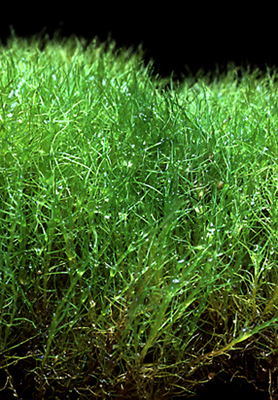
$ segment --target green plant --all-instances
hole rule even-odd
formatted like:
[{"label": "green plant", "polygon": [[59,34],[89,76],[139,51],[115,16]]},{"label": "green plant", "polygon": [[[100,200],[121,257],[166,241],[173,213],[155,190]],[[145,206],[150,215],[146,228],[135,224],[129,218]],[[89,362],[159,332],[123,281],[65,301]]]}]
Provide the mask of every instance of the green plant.
[{"label": "green plant", "polygon": [[[252,345],[258,360],[276,356],[277,300],[277,144],[276,133],[277,115],[276,72],[260,75],[259,71],[240,71],[234,67],[216,79],[205,77],[185,80],[177,87],[164,88],[161,79],[152,75],[152,65],[144,66],[141,52],[117,51],[114,43],[101,44],[94,40],[89,46],[74,38],[67,40],[26,41],[13,36],[7,46],[1,48],[0,61],[1,78],[0,87],[0,184],[1,188],[0,261],[0,369],[12,380],[10,369],[18,366],[28,372],[24,378],[26,386],[34,386],[37,398],[77,393],[82,398],[116,396],[148,398],[187,392],[191,395],[211,371],[220,372],[227,355]],[[16,395],[21,383],[15,383],[11,387]]]}]

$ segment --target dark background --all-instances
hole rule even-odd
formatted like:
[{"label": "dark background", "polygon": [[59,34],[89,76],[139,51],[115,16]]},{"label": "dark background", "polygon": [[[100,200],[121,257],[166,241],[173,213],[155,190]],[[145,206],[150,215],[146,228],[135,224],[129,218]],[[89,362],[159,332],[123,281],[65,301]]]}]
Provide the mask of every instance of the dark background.
[{"label": "dark background", "polygon": [[218,6],[196,1],[192,4],[186,1],[161,3],[149,2],[110,2],[79,1],[63,5],[57,0],[56,4],[36,2],[34,6],[23,2],[19,5],[10,5],[11,11],[1,11],[0,20],[0,38],[3,44],[10,35],[12,26],[15,31],[16,35],[26,37],[36,34],[49,34],[50,38],[58,31],[63,38],[75,35],[90,40],[97,36],[104,42],[109,36],[116,41],[118,47],[124,46],[136,48],[140,43],[144,47],[146,63],[151,59],[154,61],[155,72],[165,77],[172,74],[176,80],[188,75],[188,66],[193,74],[202,69],[206,72],[215,70],[217,64],[222,71],[226,69],[229,62],[239,65],[257,67],[265,71],[267,66],[278,66],[276,10],[260,5],[259,10],[254,4],[248,9],[243,1],[239,4],[235,3],[221,2]]}]

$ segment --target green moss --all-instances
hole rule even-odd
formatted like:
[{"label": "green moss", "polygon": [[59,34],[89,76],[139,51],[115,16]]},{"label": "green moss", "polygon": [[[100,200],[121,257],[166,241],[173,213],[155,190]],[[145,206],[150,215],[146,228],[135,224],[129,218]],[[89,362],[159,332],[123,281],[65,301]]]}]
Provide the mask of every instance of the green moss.
[{"label": "green moss", "polygon": [[[135,395],[144,398],[181,393],[192,394],[211,372],[211,366],[218,372],[225,367],[234,373],[233,366],[225,358],[251,345],[258,361],[276,354],[277,300],[277,142],[276,135],[277,115],[276,72],[260,75],[259,71],[242,71],[240,80],[237,68],[229,69],[225,75],[184,80],[178,87],[167,89],[161,79],[152,75],[152,65],[144,66],[141,51],[116,50],[115,44],[108,42],[104,45],[94,41],[88,45],[74,38],[63,41],[22,40],[14,36],[0,52],[0,123],[0,188],[1,192],[0,229],[1,246],[0,259],[0,322],[1,370],[7,377],[17,365],[26,371],[25,385],[35,387],[37,397],[78,393],[79,398]],[[21,384],[9,385],[17,393]]]}]

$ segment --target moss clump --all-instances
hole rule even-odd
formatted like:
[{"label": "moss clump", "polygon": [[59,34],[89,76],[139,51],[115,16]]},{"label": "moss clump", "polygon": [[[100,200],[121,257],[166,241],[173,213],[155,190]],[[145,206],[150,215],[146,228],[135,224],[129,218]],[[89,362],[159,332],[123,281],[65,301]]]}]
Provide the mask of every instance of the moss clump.
[{"label": "moss clump", "polygon": [[[128,398],[155,399],[162,396],[193,395],[200,386],[225,371],[233,375],[239,373],[248,380],[257,379],[258,386],[273,396],[276,390],[277,306],[277,141],[276,136],[277,114],[276,72],[260,75],[259,71],[240,71],[234,68],[215,78],[185,79],[179,87],[166,89],[160,78],[152,76],[152,65],[144,66],[141,52],[119,51],[111,41],[103,45],[95,41],[88,45],[74,38],[67,40],[23,40],[14,36],[0,52],[1,85],[0,166],[1,211],[0,296],[0,379],[3,396],[7,392],[21,398],[60,398]],[[268,376],[268,388],[263,382],[264,373]]]}]

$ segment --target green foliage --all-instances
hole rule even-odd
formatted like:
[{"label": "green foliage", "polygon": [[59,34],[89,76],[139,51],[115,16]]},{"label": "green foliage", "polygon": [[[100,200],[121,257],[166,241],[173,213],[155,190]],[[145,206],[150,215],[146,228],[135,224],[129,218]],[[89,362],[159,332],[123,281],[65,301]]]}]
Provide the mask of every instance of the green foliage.
[{"label": "green foliage", "polygon": [[254,351],[272,354],[276,350],[277,304],[278,291],[277,282],[277,95],[276,72],[260,76],[258,71],[242,71],[232,68],[223,76],[184,81],[178,88],[164,89],[160,78],[152,76],[152,65],[143,66],[141,49],[134,53],[126,50],[117,51],[113,43],[100,44],[95,41],[88,45],[76,39],[62,41],[30,42],[13,37],[6,47],[0,48],[0,222],[0,351],[0,369],[9,375],[9,367],[20,364],[29,374],[30,384],[35,382],[38,397],[51,396],[54,386],[56,395],[76,392],[84,399],[90,393],[99,398],[116,395],[146,397],[182,391],[193,393],[198,383],[193,373],[218,358],[260,338]]}]

